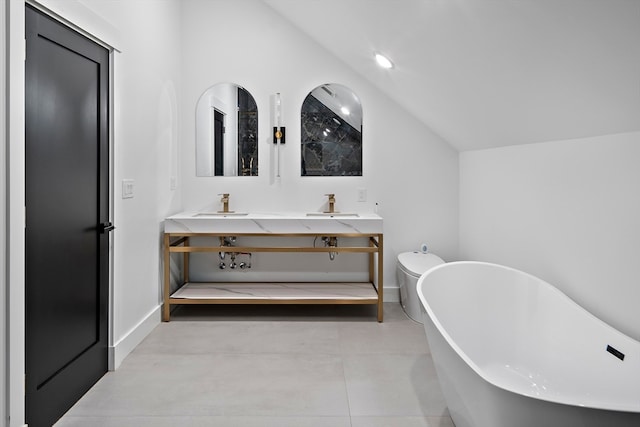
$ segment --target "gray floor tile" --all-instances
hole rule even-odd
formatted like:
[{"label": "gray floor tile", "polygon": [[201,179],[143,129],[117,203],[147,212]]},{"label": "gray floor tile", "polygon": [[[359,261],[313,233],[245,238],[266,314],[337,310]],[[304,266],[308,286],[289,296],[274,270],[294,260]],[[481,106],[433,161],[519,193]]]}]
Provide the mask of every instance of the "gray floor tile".
[{"label": "gray floor tile", "polygon": [[141,355],[129,357],[118,371],[107,374],[68,414],[72,416],[130,416],[223,415],[300,416],[345,416],[349,415],[341,361],[337,356],[323,355],[260,355],[238,354],[202,355]]},{"label": "gray floor tile", "polygon": [[385,303],[385,322],[376,322],[375,307],[297,306],[181,307],[173,312],[172,322],[159,325],[125,360],[119,369],[106,375],[59,422],[56,427],[380,427],[453,427],[438,384],[422,326],[408,318],[398,303]]},{"label": "gray floor tile", "polygon": [[422,325],[419,323],[414,321],[409,317],[407,315],[401,307],[400,303],[395,302],[393,303],[384,303],[384,323],[401,322],[407,321],[416,325]]},{"label": "gray floor tile", "polygon": [[334,322],[266,322],[262,321],[246,322],[215,321],[211,322],[178,322],[162,323],[135,349],[134,353],[163,354],[260,353],[282,353],[333,354],[338,353],[338,325]]},{"label": "gray floor tile", "polygon": [[67,416],[58,422],[54,427],[351,427],[350,417],[262,417],[232,416],[181,417],[71,417]]},{"label": "gray floor tile", "polygon": [[447,417],[352,417],[352,422],[351,427],[455,427],[450,417],[446,416]]},{"label": "gray floor tile", "polygon": [[421,325],[409,320],[392,322],[376,323],[344,323],[339,325],[340,343],[340,349],[342,354],[420,354],[429,353],[425,332]]},{"label": "gray floor tile", "polygon": [[431,357],[427,354],[401,355],[392,354],[372,355],[348,355],[344,356],[345,379],[349,398],[350,411],[352,416],[437,416],[448,415]]}]

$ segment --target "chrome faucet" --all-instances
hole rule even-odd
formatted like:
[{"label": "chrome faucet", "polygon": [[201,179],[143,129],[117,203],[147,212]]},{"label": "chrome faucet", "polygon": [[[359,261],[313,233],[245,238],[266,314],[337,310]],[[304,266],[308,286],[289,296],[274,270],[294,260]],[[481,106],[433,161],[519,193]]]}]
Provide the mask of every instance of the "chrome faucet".
[{"label": "chrome faucet", "polygon": [[223,205],[223,210],[217,212],[224,213],[229,213],[229,193],[223,193],[218,195],[222,195],[221,202]]},{"label": "chrome faucet", "polygon": [[328,196],[328,200],[329,210],[324,212],[327,213],[334,213],[335,211],[335,194],[331,193],[327,194],[324,195]]}]

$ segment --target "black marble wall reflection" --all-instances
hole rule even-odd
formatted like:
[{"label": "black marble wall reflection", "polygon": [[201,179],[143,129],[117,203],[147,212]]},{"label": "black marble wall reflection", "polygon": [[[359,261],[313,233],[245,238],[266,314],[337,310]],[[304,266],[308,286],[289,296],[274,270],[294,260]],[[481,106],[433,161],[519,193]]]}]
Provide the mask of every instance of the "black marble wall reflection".
[{"label": "black marble wall reflection", "polygon": [[242,88],[238,88],[238,176],[258,176],[258,141],[257,137],[258,131],[258,113],[257,106],[254,99],[249,92]]},{"label": "black marble wall reflection", "polygon": [[303,103],[301,115],[301,125],[302,153],[301,176],[362,176],[362,138],[361,129],[356,129],[349,124],[310,94],[309,94]]}]

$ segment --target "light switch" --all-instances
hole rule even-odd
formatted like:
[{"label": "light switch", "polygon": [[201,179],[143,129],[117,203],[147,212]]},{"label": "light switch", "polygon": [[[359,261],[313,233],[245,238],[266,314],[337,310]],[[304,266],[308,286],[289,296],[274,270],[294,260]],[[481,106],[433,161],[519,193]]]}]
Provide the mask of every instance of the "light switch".
[{"label": "light switch", "polygon": [[134,185],[135,183],[133,179],[123,179],[122,182],[122,197],[123,199],[132,198],[134,197]]}]

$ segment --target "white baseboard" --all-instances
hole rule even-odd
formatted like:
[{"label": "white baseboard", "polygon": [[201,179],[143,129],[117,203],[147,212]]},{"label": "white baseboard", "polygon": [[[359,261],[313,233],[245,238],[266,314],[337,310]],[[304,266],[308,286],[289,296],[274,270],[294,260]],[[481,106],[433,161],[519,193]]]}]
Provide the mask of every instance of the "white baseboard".
[{"label": "white baseboard", "polygon": [[161,322],[161,306],[159,305],[148,314],[122,338],[112,346],[109,347],[108,369],[112,371],[117,369],[128,354]]},{"label": "white baseboard", "polygon": [[385,287],[387,286],[383,287],[383,298],[384,302],[400,302],[400,291],[399,287]]}]

